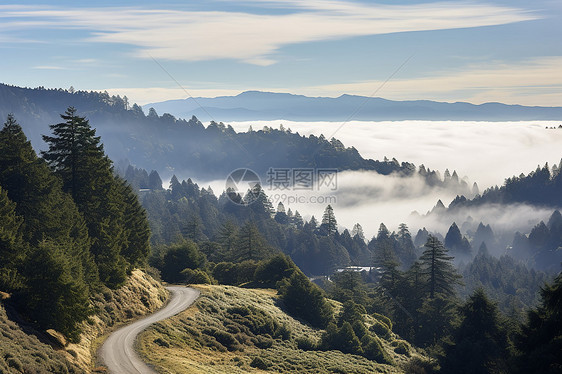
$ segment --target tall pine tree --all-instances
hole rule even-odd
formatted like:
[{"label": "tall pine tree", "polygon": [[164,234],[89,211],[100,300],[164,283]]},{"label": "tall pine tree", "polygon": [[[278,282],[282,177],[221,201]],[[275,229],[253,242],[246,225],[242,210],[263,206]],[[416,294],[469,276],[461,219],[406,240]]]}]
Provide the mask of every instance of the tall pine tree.
[{"label": "tall pine tree", "polygon": [[51,167],[62,179],[64,189],[71,194],[80,211],[84,215],[92,242],[91,251],[95,258],[98,268],[100,280],[110,287],[116,287],[125,281],[127,271],[145,261],[149,251],[148,234],[148,225],[142,209],[130,186],[126,184],[114,175],[111,161],[105,154],[99,137],[96,136],[87,119],[76,114],[76,109],[71,107],[61,116],[64,121],[50,126],[53,132],[52,136],[43,136],[50,148],[42,154]]},{"label": "tall pine tree", "polygon": [[456,284],[461,284],[460,280],[461,276],[457,272],[451,262],[453,258],[447,254],[448,251],[438,239],[430,234],[425,245],[425,249],[420,258],[421,265],[426,279],[426,290],[429,294],[430,298],[434,298],[436,294],[442,294],[446,296],[453,296],[456,292],[454,288]]},{"label": "tall pine tree", "polygon": [[88,284],[93,285],[97,282],[97,270],[89,251],[90,241],[84,219],[76,207],[71,197],[61,191],[60,181],[51,172],[43,160],[38,158],[22,130],[13,117],[9,116],[4,128],[0,132],[0,184],[7,192],[9,197],[16,205],[16,213],[24,219],[22,229],[23,239],[33,246],[46,239],[61,245],[71,244],[68,248],[70,256],[75,260],[71,264],[73,276],[79,278],[84,277]]}]

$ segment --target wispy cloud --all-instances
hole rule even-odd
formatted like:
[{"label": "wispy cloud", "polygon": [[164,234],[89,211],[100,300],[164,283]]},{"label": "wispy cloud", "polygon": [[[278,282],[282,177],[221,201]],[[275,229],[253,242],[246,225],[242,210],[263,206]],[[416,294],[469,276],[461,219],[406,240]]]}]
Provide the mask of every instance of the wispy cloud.
[{"label": "wispy cloud", "polygon": [[65,68],[60,66],[41,65],[40,65],[39,66],[35,66],[31,67],[34,69],[43,70],[65,70]]},{"label": "wispy cloud", "polygon": [[136,57],[188,61],[195,61],[219,59],[233,59],[256,65],[269,65],[276,62],[276,53],[284,46],[305,42],[331,40],[359,36],[405,32],[467,28],[506,24],[541,18],[537,15],[519,8],[461,2],[416,4],[402,6],[319,0],[303,2],[292,1],[281,1],[259,2],[263,5],[280,6],[289,10],[283,14],[255,14],[247,12],[162,10],[130,8],[102,8],[76,9],[48,8],[31,10],[27,7],[5,7],[0,17],[4,18],[2,29],[40,27],[57,28],[80,28],[90,31],[89,41],[130,45],[137,47]]},{"label": "wispy cloud", "polygon": [[[409,79],[398,79],[390,81],[384,88],[382,95],[386,98],[402,100],[425,98],[425,99],[451,102],[460,98],[464,101],[475,103],[481,103],[494,101],[511,104],[551,106],[559,106],[562,101],[562,56],[536,59],[520,63],[504,63],[500,62],[469,66],[453,70],[438,72],[425,77]],[[345,93],[351,93],[361,95],[369,95],[383,82],[375,80],[325,85],[303,88],[308,94],[330,96],[335,96]]]},{"label": "wispy cloud", "polygon": [[[387,99],[402,100],[413,100],[424,99],[448,102],[465,101],[477,104],[488,102],[499,102],[510,104],[549,106],[561,106],[562,100],[562,56],[541,58],[519,63],[508,63],[500,62],[478,65],[469,65],[453,70],[431,73],[424,77],[408,79],[398,79],[390,80],[378,95]],[[377,87],[381,86],[382,81],[373,80],[355,82],[299,87],[248,87],[244,88],[263,91],[284,92],[314,96],[336,97],[345,94],[370,96]],[[181,98],[185,98],[185,92],[178,88],[111,88],[117,94],[125,94],[142,104]],[[185,85],[193,96],[210,97],[225,95],[236,95],[243,90],[224,88],[217,89],[205,88],[197,85]]]}]

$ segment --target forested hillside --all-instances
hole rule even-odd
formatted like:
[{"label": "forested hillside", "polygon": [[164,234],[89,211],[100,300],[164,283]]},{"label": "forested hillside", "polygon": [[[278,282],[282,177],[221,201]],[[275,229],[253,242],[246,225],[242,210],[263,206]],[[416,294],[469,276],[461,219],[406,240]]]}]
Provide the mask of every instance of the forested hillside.
[{"label": "forested hillside", "polygon": [[115,288],[123,284],[132,270],[145,262],[149,252],[149,228],[145,212],[138,201],[137,196],[128,184],[113,173],[112,163],[105,154],[100,139],[84,118],[77,115],[76,110],[71,107],[62,116],[62,122],[51,125],[52,134],[44,137],[49,147],[38,157],[15,118],[10,114],[0,133],[0,256],[0,290],[11,295],[10,301],[23,316],[42,330],[54,329],[64,334],[71,341],[79,340],[80,324],[93,313],[89,306],[89,298],[103,286]]},{"label": "forested hillside", "polygon": [[[29,323],[41,331],[52,329],[63,333],[70,342],[78,342],[83,324],[92,314],[92,296],[105,287],[119,288],[135,268],[148,263],[158,269],[165,281],[275,289],[282,311],[306,324],[315,333],[291,339],[291,330],[273,322],[265,312],[246,307],[225,308],[211,300],[207,307],[214,326],[198,333],[188,329],[183,342],[230,352],[258,349],[301,349],[322,360],[325,352],[336,351],[361,357],[354,365],[403,365],[402,370],[424,372],[555,372],[560,365],[560,287],[559,263],[553,263],[562,245],[562,215],[555,209],[547,223],[539,222],[528,235],[513,233],[513,241],[502,258],[493,257],[486,247],[503,245],[490,225],[479,223],[474,231],[452,222],[446,234],[420,229],[414,237],[405,223],[391,231],[382,222],[376,235],[368,241],[358,221],[351,231],[337,227],[337,209],[327,204],[322,217],[304,220],[301,214],[279,204],[275,209],[259,184],[251,192],[253,199],[231,190],[216,195],[211,188],[202,188],[189,179],[181,181],[174,176],[166,190],[158,173],[128,166],[123,172],[130,183],[118,176],[94,128],[71,106],[43,137],[46,145],[39,158],[13,115],[9,115],[0,133],[0,291],[10,296],[7,302]],[[531,189],[558,183],[559,173],[549,172],[548,178],[530,179]],[[261,368],[283,364],[271,358],[239,361],[252,367]],[[295,137],[287,131],[261,131],[256,137],[278,132],[280,137]],[[361,272],[342,268],[355,264],[369,268]],[[546,262],[550,274],[532,269]],[[461,182],[450,174],[438,183]],[[442,203],[431,214],[447,212]],[[526,256],[534,261],[517,262],[519,256]],[[422,168],[417,173],[429,175],[439,176]],[[408,359],[415,351],[412,345],[424,350]],[[54,357],[52,365],[67,365]],[[158,346],[171,345],[167,340],[159,340]],[[328,297],[341,303],[335,309]],[[314,275],[320,289],[308,276]]]},{"label": "forested hillside", "polygon": [[526,175],[522,174],[518,176],[514,176],[506,179],[503,186],[486,189],[480,196],[470,199],[460,196],[451,203],[450,208],[458,209],[463,207],[478,206],[489,204],[526,204],[559,208],[562,207],[562,174],[560,169],[562,166],[562,159],[560,164],[550,167],[546,163],[542,168],[538,165],[536,170]]},{"label": "forested hillside", "polygon": [[453,172],[451,180],[444,181],[436,171],[420,167],[417,171],[415,165],[394,159],[374,160],[362,158],[354,147],[345,147],[340,141],[312,135],[306,137],[287,129],[274,129],[266,126],[262,129],[240,133],[236,133],[231,126],[213,122],[206,128],[195,116],[188,120],[178,119],[167,113],[160,114],[150,109],[146,115],[138,105],[129,103],[127,97],[111,96],[106,93],[41,88],[31,89],[4,85],[0,84],[0,115],[6,117],[11,112],[19,119],[36,149],[47,149],[39,134],[49,133],[48,125],[59,122],[58,115],[71,105],[82,115],[95,123],[97,132],[104,140],[106,150],[111,159],[117,162],[126,160],[137,167],[180,175],[187,175],[207,180],[226,177],[233,170],[242,167],[250,168],[264,177],[270,168],[334,168],[340,170],[371,170],[384,175],[395,173],[406,177],[417,173],[431,186],[440,186],[452,188],[463,194],[470,194],[471,188]]}]

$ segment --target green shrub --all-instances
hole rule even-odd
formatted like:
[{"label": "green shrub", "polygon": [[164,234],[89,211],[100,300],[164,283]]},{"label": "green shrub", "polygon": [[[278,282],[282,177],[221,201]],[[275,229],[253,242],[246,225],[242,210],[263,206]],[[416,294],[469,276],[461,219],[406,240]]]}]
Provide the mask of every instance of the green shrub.
[{"label": "green shrub", "polygon": [[273,343],[273,339],[268,335],[261,335],[257,337],[257,341],[254,343],[256,347],[262,349],[266,349],[272,347]]},{"label": "green shrub", "polygon": [[269,259],[263,260],[259,262],[254,274],[254,281],[259,285],[263,287],[275,287],[277,283],[283,279],[288,278],[294,273],[297,267],[287,255],[279,254]]},{"label": "green shrub", "polygon": [[184,277],[186,283],[191,284],[212,284],[213,282],[210,276],[204,271],[200,269],[192,269],[186,268],[181,273]]},{"label": "green shrub", "polygon": [[296,339],[297,348],[306,351],[318,350],[318,345],[315,341],[310,338],[306,337],[301,337]]},{"label": "green shrub", "polygon": [[220,284],[237,286],[245,283],[252,282],[254,278],[254,274],[258,265],[255,261],[248,260],[240,263],[224,262],[217,263],[213,268],[212,273],[213,278],[217,280]]},{"label": "green shrub", "polygon": [[352,327],[356,335],[360,340],[364,335],[368,334],[368,330],[363,322],[359,320],[355,320],[357,321],[353,322]]},{"label": "green shrub", "polygon": [[291,331],[289,327],[285,324],[281,324],[277,329],[275,332],[274,337],[277,337],[282,339],[283,340],[287,340],[291,339],[292,332]]},{"label": "green shrub", "polygon": [[333,319],[333,310],[331,306],[325,298],[320,289],[315,285],[300,271],[296,271],[288,280],[284,280],[279,289],[281,299],[284,303],[287,310],[290,314],[298,318],[301,318],[311,324],[312,326],[322,328],[327,326]]},{"label": "green shrub", "polygon": [[237,268],[235,264],[230,262],[220,262],[215,265],[212,272],[213,277],[221,284],[228,285],[237,285]]},{"label": "green shrub", "polygon": [[234,351],[239,349],[239,344],[237,339],[231,334],[225,331],[217,329],[205,329],[203,332],[208,335],[214,337],[216,341],[225,347],[230,351]]},{"label": "green shrub", "polygon": [[373,316],[378,320],[383,323],[387,326],[389,330],[392,330],[393,326],[391,319],[379,313],[374,313]]},{"label": "green shrub", "polygon": [[162,278],[167,282],[173,283],[185,281],[182,271],[187,268],[194,269],[201,267],[205,263],[205,258],[195,243],[189,240],[185,240],[177,244],[172,244],[166,248],[166,252],[163,259]]},{"label": "green shrub", "polygon": [[324,350],[338,350],[344,353],[358,354],[359,355],[363,354],[363,350],[360,341],[355,334],[349,322],[345,322],[340,329],[334,324],[330,324],[322,336],[320,347]]},{"label": "green shrub", "polygon": [[271,365],[270,363],[263,359],[259,357],[255,357],[250,364],[250,366],[261,370],[267,370]]},{"label": "green shrub", "polygon": [[266,334],[274,336],[279,327],[278,323],[268,314],[262,310],[251,306],[247,307],[243,307],[234,307],[227,309],[230,320],[236,324],[247,327],[252,334],[257,335]]},{"label": "green shrub", "polygon": [[253,281],[255,272],[258,265],[256,261],[251,260],[247,260],[236,264],[237,278],[237,284],[241,284]]},{"label": "green shrub", "polygon": [[429,374],[437,372],[437,366],[436,362],[427,360],[422,358],[418,356],[411,358],[405,365],[401,366],[405,373],[412,374]]},{"label": "green shrub", "polygon": [[19,359],[11,357],[6,360],[7,365],[12,368],[20,372],[23,372],[23,365]]},{"label": "green shrub", "polygon": [[409,357],[410,355],[410,351],[408,345],[403,341],[398,341],[398,343],[393,351],[399,354],[403,354]]},{"label": "green shrub", "polygon": [[378,336],[386,339],[390,337],[390,331],[387,325],[384,323],[377,320],[377,321],[368,329],[373,332]]},{"label": "green shrub", "polygon": [[166,341],[161,338],[157,338],[153,341],[158,345],[167,348],[171,347],[170,346],[170,344]]},{"label": "green shrub", "polygon": [[364,356],[369,359],[384,364],[393,364],[392,360],[384,349],[381,343],[378,338],[374,337],[368,334],[362,338],[361,342],[364,352]]},{"label": "green shrub", "polygon": [[362,305],[358,304],[351,300],[347,300],[343,305],[343,308],[338,318],[338,325],[342,325],[344,322],[348,322],[353,325],[354,322],[357,321],[364,322],[364,318],[363,314],[367,313]]}]

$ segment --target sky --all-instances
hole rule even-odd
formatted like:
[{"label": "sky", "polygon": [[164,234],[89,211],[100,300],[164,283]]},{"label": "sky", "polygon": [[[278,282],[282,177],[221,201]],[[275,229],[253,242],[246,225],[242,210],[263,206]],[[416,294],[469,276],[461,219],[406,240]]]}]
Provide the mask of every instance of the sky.
[{"label": "sky", "polygon": [[348,94],[382,97],[395,100],[425,99],[450,102],[463,101],[475,103],[500,102],[511,104],[557,106],[562,105],[562,4],[559,0],[419,1],[274,0],[137,1],[38,1],[0,2],[0,82],[27,87],[43,86],[107,91],[113,94],[127,95],[131,102],[142,104],[192,96],[235,95],[248,89],[332,97]]}]

